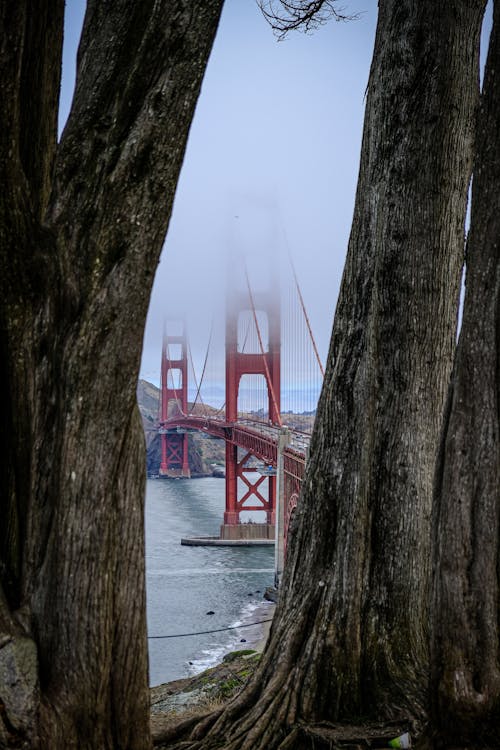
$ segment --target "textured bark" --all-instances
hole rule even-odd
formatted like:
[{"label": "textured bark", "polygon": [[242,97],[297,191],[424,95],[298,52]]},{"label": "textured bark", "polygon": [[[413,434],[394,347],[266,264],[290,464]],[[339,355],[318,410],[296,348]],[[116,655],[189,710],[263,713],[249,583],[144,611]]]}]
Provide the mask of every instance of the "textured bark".
[{"label": "textured bark", "polygon": [[462,326],[448,402],[448,410],[436,472],[436,511],[434,519],[435,571],[433,594],[433,646],[434,718],[446,744],[474,747],[497,747],[499,743],[500,719],[500,330],[500,216],[498,210],[500,179],[500,5],[496,2],[478,123],[477,156],[475,161],[472,200],[471,227],[467,245],[466,291]]},{"label": "textured bark", "polygon": [[298,727],[304,722],[347,721],[361,717],[418,720],[426,714],[428,674],[428,615],[432,489],[436,450],[454,350],[460,274],[463,260],[466,197],[471,168],[473,123],[478,94],[478,45],[484,2],[462,1],[381,0],[373,61],[369,81],[359,181],[347,261],[337,307],[324,385],[317,413],[308,466],[296,517],[300,519],[290,544],[281,597],[262,666],[249,688],[223,714],[206,719],[193,733],[186,747],[259,749],[308,747]]},{"label": "textured bark", "polygon": [[[134,397],[150,288],[167,227],[192,116],[220,14],[222,0],[184,2],[115,0],[105,3],[89,0],[78,57],[77,84],[70,116],[59,145],[55,146],[64,3],[60,0],[9,3],[1,2],[0,83],[1,87],[0,154],[2,189],[0,200],[0,341],[1,429],[0,628],[0,648],[31,639],[38,653],[39,679],[30,684],[26,713],[15,724],[4,699],[0,719],[0,736],[47,748],[145,748],[150,745],[149,728],[144,573],[144,440]],[[0,683],[0,699],[9,687]]]}]

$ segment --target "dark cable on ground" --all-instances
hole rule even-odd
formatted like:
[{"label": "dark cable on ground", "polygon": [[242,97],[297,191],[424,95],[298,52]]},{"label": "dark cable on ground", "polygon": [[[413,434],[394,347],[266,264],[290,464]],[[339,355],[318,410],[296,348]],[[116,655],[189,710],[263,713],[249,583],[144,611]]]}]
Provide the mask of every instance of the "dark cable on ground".
[{"label": "dark cable on ground", "polygon": [[237,626],[230,626],[223,628],[211,630],[187,633],[164,635],[148,636],[148,639],[162,639],[183,637],[222,632],[227,630],[238,629],[249,627],[255,625],[271,622],[272,618],[264,620]]}]

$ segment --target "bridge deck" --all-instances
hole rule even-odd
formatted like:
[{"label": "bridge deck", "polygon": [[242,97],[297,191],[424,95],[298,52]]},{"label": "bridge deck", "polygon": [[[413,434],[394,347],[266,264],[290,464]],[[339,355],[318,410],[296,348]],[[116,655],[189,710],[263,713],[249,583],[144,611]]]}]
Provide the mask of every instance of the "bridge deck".
[{"label": "bridge deck", "polygon": [[[191,415],[187,416],[178,415],[169,419],[163,423],[163,430],[178,429],[200,431],[232,443],[237,446],[250,451],[267,464],[277,467],[278,440],[282,429],[273,425],[247,419],[231,423],[224,420]],[[303,477],[310,435],[289,428],[290,441],[284,452],[285,473],[300,481]]]}]

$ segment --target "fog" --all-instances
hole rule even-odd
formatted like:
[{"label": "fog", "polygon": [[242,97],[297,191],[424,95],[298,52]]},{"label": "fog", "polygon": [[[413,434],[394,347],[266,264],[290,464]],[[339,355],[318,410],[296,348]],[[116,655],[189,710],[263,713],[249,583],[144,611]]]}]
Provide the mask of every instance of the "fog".
[{"label": "fog", "polygon": [[[227,0],[193,122],[165,245],[156,276],[145,334],[141,376],[158,384],[163,323],[164,317],[185,315],[197,372],[201,367],[212,317],[222,322],[228,267],[233,281],[239,275],[243,287],[243,270],[246,263],[253,288],[267,286],[278,269],[283,286],[290,282],[289,255],[293,258],[321,356],[325,360],[351,223],[358,168],[366,88],[374,38],[377,6],[375,2],[350,3],[348,12],[360,12],[359,20],[344,23],[330,22],[309,36],[295,32],[279,43],[253,0]],[[225,333],[220,322],[214,336],[221,341]]]},{"label": "fog", "polygon": [[[145,332],[141,377],[159,383],[162,332],[165,318],[186,316],[196,371],[202,366],[212,318],[217,326],[213,338],[223,344],[223,314],[228,267],[233,280],[240,274],[240,286],[244,286],[244,266],[248,269],[252,288],[270,284],[277,268],[283,287],[290,282],[289,256],[293,258],[322,360],[326,355],[351,223],[358,168],[365,97],[375,29],[377,4],[374,0],[345,3],[347,12],[360,14],[358,20],[342,23],[331,21],[309,35],[295,32],[279,43],[253,0],[226,0],[191,129],[168,232],[156,276]],[[60,121],[61,128],[69,110],[74,82],[75,55],[85,6],[84,0],[67,0]]]},{"label": "fog", "polygon": [[[377,10],[376,0],[351,0],[342,5],[346,13],[357,14],[357,20],[344,22],[331,21],[308,35],[294,31],[279,43],[253,0],[226,0],[192,125],[174,204],[173,212],[155,280],[145,332],[140,376],[159,384],[162,334],[165,321],[172,316],[186,319],[196,371],[200,373],[211,326],[214,320],[214,337],[223,358],[223,321],[228,268],[232,282],[245,289],[244,272],[246,267],[253,289],[275,283],[277,271],[284,294],[291,281],[290,257],[295,266],[321,358],[325,362],[350,229],[358,170],[366,89],[374,41]],[[68,116],[73,91],[76,53],[85,6],[85,0],[67,0],[60,109],[60,130]],[[484,67],[492,14],[490,0],[483,25],[481,56]]]}]

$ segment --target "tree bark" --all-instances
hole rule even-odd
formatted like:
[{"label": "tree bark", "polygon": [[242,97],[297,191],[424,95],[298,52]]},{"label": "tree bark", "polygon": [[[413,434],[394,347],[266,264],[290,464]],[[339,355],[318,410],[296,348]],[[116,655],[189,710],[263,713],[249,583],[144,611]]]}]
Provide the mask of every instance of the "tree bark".
[{"label": "tree bark", "polygon": [[[57,105],[61,61],[63,0],[38,0],[36,9],[29,2],[1,2],[0,84],[2,88],[0,155],[3,188],[0,203],[0,381],[2,388],[0,448],[5,459],[0,476],[2,519],[0,534],[0,738],[46,748],[145,748],[150,746],[144,575],[144,445],[134,396],[151,285],[169,220],[190,125],[219,18],[222,0],[169,3],[89,0],[78,56],[76,89],[70,117],[56,148]],[[9,678],[20,679],[29,656],[29,675],[22,698],[9,692]]]},{"label": "tree bark", "polygon": [[431,513],[433,474],[442,414],[454,353],[460,277],[464,251],[464,221],[472,158],[473,121],[478,95],[478,48],[484,1],[418,2],[414,0],[381,0],[367,99],[359,179],[352,230],[325,375],[294,532],[290,541],[280,600],[267,649],[254,681],[226,711],[203,722],[192,734],[187,747],[265,750],[308,746],[298,728],[303,722],[348,721],[364,718],[422,720],[427,708]]},{"label": "tree bark", "polygon": [[498,198],[500,187],[500,80],[500,4],[495,2],[493,23],[478,121],[477,154],[474,167],[471,224],[467,245],[466,290],[462,325],[448,401],[447,415],[436,472],[434,529],[434,577],[432,619],[432,646],[434,722],[442,738],[443,746],[496,747],[500,741],[500,612],[499,608],[500,548],[500,229]]}]

